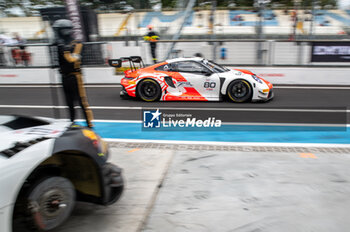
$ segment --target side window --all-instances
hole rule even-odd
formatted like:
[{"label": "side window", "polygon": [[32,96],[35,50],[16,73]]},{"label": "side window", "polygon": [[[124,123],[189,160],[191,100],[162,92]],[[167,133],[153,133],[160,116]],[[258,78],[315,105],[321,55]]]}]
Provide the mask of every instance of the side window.
[{"label": "side window", "polygon": [[196,62],[188,61],[184,61],[182,62],[177,62],[177,71],[180,72],[200,73],[210,72],[207,68],[200,64]]},{"label": "side window", "polygon": [[160,66],[156,68],[155,69],[155,70],[162,71],[173,71],[171,67],[172,67],[172,64],[167,64]]}]

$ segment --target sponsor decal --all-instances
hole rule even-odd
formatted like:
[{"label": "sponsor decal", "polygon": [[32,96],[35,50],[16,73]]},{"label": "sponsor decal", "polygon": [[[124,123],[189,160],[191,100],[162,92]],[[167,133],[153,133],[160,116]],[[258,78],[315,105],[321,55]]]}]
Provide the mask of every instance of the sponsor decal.
[{"label": "sponsor decal", "polygon": [[222,121],[213,117],[202,118],[198,118],[189,113],[173,112],[166,109],[166,112],[162,112],[158,109],[156,110],[143,110],[143,129],[157,129],[163,130],[182,129],[197,129],[220,128],[222,124]]},{"label": "sponsor decal", "polygon": [[92,131],[87,129],[83,129],[82,131],[83,135],[91,140],[98,140],[98,138],[96,134]]}]

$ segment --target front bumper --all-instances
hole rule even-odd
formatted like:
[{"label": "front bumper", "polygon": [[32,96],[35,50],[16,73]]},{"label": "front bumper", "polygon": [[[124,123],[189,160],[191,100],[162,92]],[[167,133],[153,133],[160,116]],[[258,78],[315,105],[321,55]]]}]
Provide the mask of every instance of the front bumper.
[{"label": "front bumper", "polygon": [[123,88],[120,92],[120,96],[123,100],[124,99],[130,98],[130,96],[125,89],[125,87],[123,87]]},{"label": "front bumper", "polygon": [[104,205],[108,205],[112,204],[118,200],[121,196],[124,188],[124,182],[122,174],[122,169],[115,165],[111,163],[106,163],[103,167],[102,173],[103,175],[103,186],[104,192],[103,203]]},{"label": "front bumper", "polygon": [[267,99],[267,101],[272,99],[274,96],[274,92],[272,88],[269,92]]},{"label": "front bumper", "polygon": [[271,89],[268,94],[265,94],[259,91],[257,98],[256,100],[255,98],[255,101],[264,102],[266,102],[274,98],[274,93],[273,89]]}]

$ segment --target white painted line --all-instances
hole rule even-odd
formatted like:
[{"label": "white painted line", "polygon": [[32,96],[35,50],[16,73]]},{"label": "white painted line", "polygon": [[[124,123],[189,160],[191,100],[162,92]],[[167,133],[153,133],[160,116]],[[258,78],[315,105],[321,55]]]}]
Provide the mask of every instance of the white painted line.
[{"label": "white painted line", "polygon": [[[350,90],[350,87],[346,86],[342,87],[343,86],[274,86],[274,89],[318,89],[337,90]],[[0,85],[0,88],[48,88],[53,87],[57,88],[61,87],[61,84],[47,85],[48,84],[38,85],[33,84],[23,85],[14,85],[7,84],[5,85]],[[121,84],[115,83],[117,84],[106,84],[102,85],[98,84],[87,84],[86,83],[85,88],[117,88],[122,87]]]},{"label": "white painted line", "polygon": [[223,122],[222,125],[229,125],[236,126],[234,125],[241,126],[273,126],[298,127],[345,127],[350,126],[350,125],[342,124],[316,124],[300,123],[245,123],[227,122]]},{"label": "white painted line", "polygon": [[308,143],[275,143],[253,142],[224,142],[202,141],[190,141],[162,140],[157,140],[135,139],[118,139],[104,138],[105,141],[110,142],[142,143],[146,143],[169,144],[173,144],[196,145],[206,145],[229,146],[268,146],[273,147],[271,146],[284,147],[317,147],[317,148],[321,147],[340,148],[350,148],[350,144],[330,144]]},{"label": "white painted line", "polygon": [[[227,122],[223,122],[222,125],[231,125],[236,126],[234,125],[241,126],[284,126],[289,127],[287,126],[294,127],[299,127],[297,126],[304,127],[350,127],[350,123],[349,125],[343,124],[309,124],[305,123],[301,124],[297,123],[245,123]],[[93,120],[93,122],[100,122],[119,123],[143,123],[143,121],[141,120],[110,120],[96,119],[98,120]],[[75,121],[85,122],[85,119],[79,119]]]},{"label": "white painted line", "polygon": [[[143,123],[143,121],[139,120],[107,120],[99,119],[95,120],[94,118],[93,122],[103,122],[118,123]],[[74,121],[80,121],[85,122],[85,119],[81,119],[77,120]]]},{"label": "white painted line", "polygon": [[[305,123],[301,124],[297,123],[245,123],[227,122],[223,122],[222,125],[229,125],[236,126],[234,125],[241,126],[289,126],[294,127],[298,126],[303,127],[350,127],[350,123],[349,125],[341,124],[309,124]],[[93,122],[101,122],[120,123],[143,123],[143,121],[141,120],[101,120],[97,119],[99,120],[93,120]],[[78,119],[80,120],[75,120],[78,121],[86,121],[83,119]]]},{"label": "white painted line", "polygon": [[[101,110],[137,110],[148,109],[173,110],[177,110],[208,111],[243,111],[266,112],[305,112],[336,113],[349,113],[350,111],[349,109],[344,110],[322,109],[288,109],[258,108],[201,108],[169,107],[137,107],[117,106],[90,106],[90,109]],[[28,108],[49,109],[56,108],[60,109],[67,108],[66,106],[51,106],[45,105],[47,106],[33,105],[0,105],[0,108]]]},{"label": "white painted line", "polygon": [[204,111],[251,111],[258,112],[256,111],[265,112],[321,112],[338,113],[350,112],[350,110],[344,110],[322,109],[279,109],[265,108],[267,109],[261,108],[198,108],[170,107],[128,107],[114,106],[116,107],[110,106],[92,106],[89,108],[94,109],[107,109],[116,110],[114,109],[123,110],[137,110],[148,109],[175,110],[183,110]]},{"label": "white painted line", "polygon": [[33,105],[0,105],[0,108],[22,108],[27,109],[25,108],[32,109],[53,109],[55,108],[60,109],[69,108],[66,106],[49,106],[45,105],[47,106]]}]

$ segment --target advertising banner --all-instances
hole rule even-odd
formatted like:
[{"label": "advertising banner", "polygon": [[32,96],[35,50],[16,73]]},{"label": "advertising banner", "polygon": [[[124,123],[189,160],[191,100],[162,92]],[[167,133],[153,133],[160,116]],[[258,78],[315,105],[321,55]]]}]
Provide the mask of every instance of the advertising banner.
[{"label": "advertising banner", "polygon": [[69,18],[72,22],[73,26],[73,35],[75,40],[84,41],[85,41],[84,31],[82,19],[80,12],[80,8],[79,5],[78,0],[65,0],[66,6],[67,14]]},{"label": "advertising banner", "polygon": [[350,62],[350,42],[312,42],[312,47],[311,62]]}]

